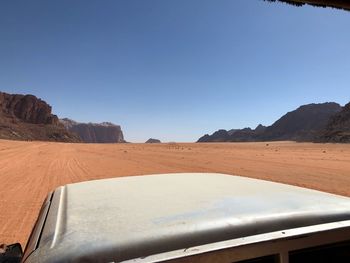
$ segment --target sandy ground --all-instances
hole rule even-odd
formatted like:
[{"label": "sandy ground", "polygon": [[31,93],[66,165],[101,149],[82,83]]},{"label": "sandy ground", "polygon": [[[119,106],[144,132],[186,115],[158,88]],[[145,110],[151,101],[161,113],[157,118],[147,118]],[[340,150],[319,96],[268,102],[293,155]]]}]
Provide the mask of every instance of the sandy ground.
[{"label": "sandy ground", "polygon": [[48,192],[61,185],[82,181],[112,177],[158,173],[191,172],[217,172],[265,179],[317,189],[343,195],[350,196],[350,145],[298,143],[288,142],[262,143],[228,143],[204,144],[72,144],[37,142],[21,142],[0,140],[0,243],[10,243],[19,242],[25,245],[42,203]]}]

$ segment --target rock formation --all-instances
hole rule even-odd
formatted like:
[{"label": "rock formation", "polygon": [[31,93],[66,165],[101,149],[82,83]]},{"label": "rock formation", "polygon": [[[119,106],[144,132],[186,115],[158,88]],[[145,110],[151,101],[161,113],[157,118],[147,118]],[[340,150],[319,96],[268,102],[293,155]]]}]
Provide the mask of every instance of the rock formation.
[{"label": "rock formation", "polygon": [[75,142],[79,141],[79,138],[65,129],[63,125],[59,123],[57,116],[52,114],[52,108],[44,101],[32,95],[8,94],[9,93],[0,92],[0,139],[30,140],[59,141],[68,142]]},{"label": "rock formation", "polygon": [[304,105],[293,111],[289,112],[283,116],[273,124],[271,126],[267,127],[262,136],[262,140],[283,140],[306,141],[312,141],[318,135],[321,130],[325,128],[330,118],[335,114],[341,111],[342,107],[338,103],[330,102],[332,103],[312,104]]},{"label": "rock formation", "polygon": [[151,139],[149,139],[144,143],[161,143],[161,141],[157,139],[149,138]]},{"label": "rock formation", "polygon": [[[221,129],[211,134],[213,135],[206,134],[200,138],[199,139],[197,142],[224,142],[229,141],[230,135],[228,131],[223,129]],[[234,135],[234,132],[233,133]]]},{"label": "rock formation", "polygon": [[306,141],[312,141],[319,136],[320,132],[324,129],[332,116],[340,112],[342,108],[338,103],[323,103],[321,104],[312,104],[304,105],[293,111],[287,113],[269,127],[258,125],[254,130],[249,128],[240,129],[240,130],[235,129],[227,131],[225,130],[220,130],[210,135],[206,134],[197,141],[200,142],[226,142],[261,141],[272,141],[283,140]]},{"label": "rock formation", "polygon": [[348,104],[344,106],[342,110],[330,118],[330,119],[326,127],[322,133],[321,132],[320,138],[316,139],[316,141],[327,142],[345,142],[349,143],[350,141],[350,103],[348,103]]},{"label": "rock formation", "polygon": [[23,122],[35,124],[49,124],[56,125],[58,124],[58,120],[57,116],[51,113],[52,109],[46,102],[32,95],[25,95],[13,94],[15,95],[0,92],[0,108],[1,110],[0,115],[3,119],[7,119],[11,121],[19,120]]},{"label": "rock formation", "polygon": [[80,137],[83,142],[90,143],[121,143],[125,142],[122,131],[120,126],[109,122],[97,123],[80,123],[67,118],[59,120],[65,126],[67,130],[76,134]]},{"label": "rock formation", "polygon": [[238,130],[230,136],[230,140],[228,141],[235,142],[247,142],[258,141],[260,140],[260,136],[262,135],[266,128],[266,127],[260,124],[254,129],[248,128],[246,128]]},{"label": "rock formation", "polygon": [[258,136],[264,131],[266,127],[260,124],[256,127],[256,129],[247,128],[239,129],[232,129],[228,131],[222,129],[215,132],[211,135],[207,134],[200,138],[197,142],[239,142],[254,141],[258,140]]}]

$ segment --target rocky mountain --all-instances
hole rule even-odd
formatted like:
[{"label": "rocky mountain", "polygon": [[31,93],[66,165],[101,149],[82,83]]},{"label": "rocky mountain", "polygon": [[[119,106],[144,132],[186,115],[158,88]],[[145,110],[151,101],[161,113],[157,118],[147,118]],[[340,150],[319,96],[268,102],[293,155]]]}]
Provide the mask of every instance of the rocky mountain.
[{"label": "rocky mountain", "polygon": [[125,142],[124,138],[123,133],[120,126],[109,122],[97,123],[80,123],[70,119],[64,118],[59,121],[65,126],[67,130],[74,133],[79,136],[82,141],[88,143],[121,143]]},{"label": "rocky mountain", "polygon": [[264,132],[266,130],[266,126],[264,126],[261,124],[260,124],[255,128],[255,132],[260,133]]},{"label": "rocky mountain", "polygon": [[258,141],[262,133],[265,131],[266,127],[260,124],[254,129],[249,128],[245,128],[237,131],[230,136],[230,141],[233,142],[241,142]]},{"label": "rocky mountain", "polygon": [[283,116],[273,124],[271,126],[267,127],[262,136],[262,140],[284,140],[307,141],[312,141],[318,135],[321,130],[325,128],[330,118],[334,115],[342,110],[342,108],[339,104],[332,102],[329,103],[313,104],[304,105],[293,111],[289,112]]},{"label": "rocky mountain", "polygon": [[199,138],[197,142],[224,142],[229,141],[230,136],[229,131],[222,129],[219,130],[210,135],[208,134],[206,134],[200,138]]},{"label": "rocky mountain", "polygon": [[52,113],[52,108],[44,101],[32,95],[11,94],[0,92],[0,139],[30,140],[59,141],[68,142],[76,142],[80,139],[75,135],[67,131],[59,121],[57,116]]},{"label": "rocky mountain", "polygon": [[340,112],[331,117],[326,127],[317,140],[317,141],[326,142],[350,142],[350,103],[348,103],[348,104],[344,106]]},{"label": "rocky mountain", "polygon": [[235,132],[241,130],[239,129],[232,129],[227,131],[229,135],[231,135],[235,133]]},{"label": "rocky mountain", "polygon": [[149,139],[144,143],[161,143],[161,141],[157,139],[149,138],[151,139]]},{"label": "rocky mountain", "polygon": [[228,131],[223,129],[219,130],[215,132],[211,135],[207,134],[201,137],[197,142],[235,142],[252,141],[256,141],[259,135],[264,131],[266,127],[260,124],[254,129],[249,128],[239,129],[232,129]]},{"label": "rocky mountain", "polygon": [[271,141],[284,140],[307,141],[312,141],[319,136],[320,132],[324,129],[332,116],[340,112],[342,108],[339,104],[331,102],[330,103],[312,104],[304,105],[293,111],[287,113],[269,127],[258,125],[254,130],[249,128],[238,130],[229,130],[231,131],[221,130],[215,132],[211,135],[206,134],[197,141],[199,142],[229,142],[233,141],[237,142],[246,141]]}]

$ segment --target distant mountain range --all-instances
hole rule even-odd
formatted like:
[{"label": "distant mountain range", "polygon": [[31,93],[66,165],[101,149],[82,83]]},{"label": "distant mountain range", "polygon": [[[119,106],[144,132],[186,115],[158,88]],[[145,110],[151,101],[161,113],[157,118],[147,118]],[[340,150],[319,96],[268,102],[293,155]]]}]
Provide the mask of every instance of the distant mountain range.
[{"label": "distant mountain range", "polygon": [[249,128],[227,130],[219,130],[210,135],[207,134],[199,138],[198,142],[236,142],[259,141],[279,141],[283,140],[304,141],[331,142],[350,142],[350,106],[349,104],[342,108],[339,104],[332,102],[327,103],[303,105],[295,110],[287,113],[270,126],[267,127],[260,125],[253,130]]},{"label": "distant mountain range", "polygon": [[215,132],[211,135],[206,134],[197,141],[200,142],[238,142],[255,141],[259,140],[258,137],[265,131],[266,127],[260,124],[254,129],[249,128],[239,129],[232,129],[228,131],[223,129],[221,129]]},{"label": "distant mountain range", "polygon": [[[0,92],[0,139],[31,140],[70,142],[105,143],[118,143],[125,142],[122,130],[120,126],[109,122],[97,123],[80,123],[67,118],[60,120],[56,115],[52,114],[52,107],[44,101],[32,95],[11,94]],[[339,104],[332,102],[327,103],[303,105],[295,110],[287,113],[270,126],[267,127],[260,124],[254,129],[248,128],[241,129],[219,130],[210,135],[207,134],[199,138],[198,142],[244,142],[288,140],[299,141],[328,142],[350,142],[350,103],[342,107]],[[155,139],[149,139],[148,143],[160,142]]]},{"label": "distant mountain range", "polygon": [[90,143],[120,143],[125,142],[124,138],[123,133],[120,126],[109,122],[97,123],[80,123],[70,119],[64,118],[59,121],[65,126],[67,130],[79,136],[83,142]]}]

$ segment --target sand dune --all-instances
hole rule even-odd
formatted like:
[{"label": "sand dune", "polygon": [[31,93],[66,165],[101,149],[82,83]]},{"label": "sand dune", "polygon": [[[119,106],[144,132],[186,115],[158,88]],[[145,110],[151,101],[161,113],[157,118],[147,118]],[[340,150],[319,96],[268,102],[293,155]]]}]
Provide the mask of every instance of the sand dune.
[{"label": "sand dune", "polygon": [[188,172],[216,172],[240,175],[282,182],[350,196],[350,145],[298,143],[287,142],[263,143],[228,143],[206,144],[74,144],[35,142],[21,142],[0,140],[0,243],[9,243],[20,242],[25,245],[42,203],[48,192],[61,185],[82,181],[113,177],[159,173]]}]

